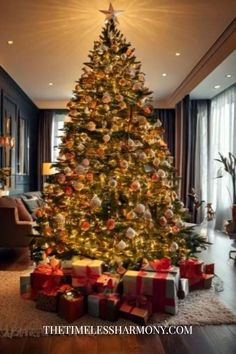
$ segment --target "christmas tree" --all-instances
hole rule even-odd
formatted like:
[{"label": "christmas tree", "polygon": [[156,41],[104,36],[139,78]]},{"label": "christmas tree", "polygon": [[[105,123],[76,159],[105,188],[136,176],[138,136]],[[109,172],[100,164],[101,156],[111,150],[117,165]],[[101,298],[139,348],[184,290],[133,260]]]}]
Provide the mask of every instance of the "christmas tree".
[{"label": "christmas tree", "polygon": [[68,104],[69,113],[65,123],[58,161],[54,163],[57,173],[50,177],[44,191],[44,204],[37,211],[38,230],[41,236],[36,239],[34,248],[44,248],[47,254],[54,254],[63,258],[75,253],[87,257],[101,259],[109,264],[122,263],[129,267],[135,267],[143,258],[150,259],[168,257],[175,263],[181,258],[189,254],[191,247],[190,236],[182,220],[186,212],[182,202],[178,199],[174,174],[173,160],[163,139],[163,130],[159,120],[151,124],[152,107],[149,98],[151,93],[145,85],[145,76],[141,69],[141,64],[134,55],[134,50],[117,28],[115,12],[110,5],[109,11],[105,11],[107,19],[99,39],[94,42],[93,50],[89,54],[89,60],[83,69],[83,74],[76,84],[73,97]]}]

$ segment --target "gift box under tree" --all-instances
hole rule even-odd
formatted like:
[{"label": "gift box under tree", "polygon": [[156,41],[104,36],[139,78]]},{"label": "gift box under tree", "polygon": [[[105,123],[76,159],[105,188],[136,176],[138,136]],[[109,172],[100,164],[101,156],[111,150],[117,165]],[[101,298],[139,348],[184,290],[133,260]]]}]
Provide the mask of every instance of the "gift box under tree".
[{"label": "gift box under tree", "polygon": [[61,269],[60,269],[58,265],[56,266],[55,267],[49,264],[39,264],[30,275],[31,279],[31,286],[34,291],[38,291],[38,292],[44,289],[46,283],[49,281],[54,284],[55,287],[60,285],[63,281],[63,273]]},{"label": "gift box under tree", "polygon": [[152,306],[152,312],[166,312],[172,314],[176,314],[178,310],[178,302],[177,293],[179,278],[179,273],[177,267],[172,273],[168,272],[157,272],[159,273],[152,272],[138,271],[127,271],[123,278],[124,295],[128,296],[133,295],[144,295],[151,296]]},{"label": "gift box under tree", "polygon": [[83,294],[88,294],[92,293],[97,280],[102,273],[102,271],[101,267],[103,263],[104,262],[97,260],[84,259],[80,260],[76,260],[76,261],[72,263],[73,268],[72,285],[74,288],[78,288]]},{"label": "gift box under tree", "polygon": [[119,295],[115,294],[113,294],[107,295],[99,293],[101,294],[92,294],[88,296],[88,314],[94,317],[98,317],[105,320],[111,321],[115,321],[118,319],[119,315],[119,309],[120,299]]},{"label": "gift box under tree", "polygon": [[129,320],[138,324],[143,325],[147,324],[149,317],[150,316],[148,310],[132,306],[127,304],[128,303],[123,303],[120,308],[119,310],[121,317],[125,318]]},{"label": "gift box under tree", "polygon": [[68,322],[72,322],[81,317],[85,312],[85,305],[84,296],[83,296],[77,292],[70,290],[61,295],[59,298],[58,313],[60,317],[64,318]]}]

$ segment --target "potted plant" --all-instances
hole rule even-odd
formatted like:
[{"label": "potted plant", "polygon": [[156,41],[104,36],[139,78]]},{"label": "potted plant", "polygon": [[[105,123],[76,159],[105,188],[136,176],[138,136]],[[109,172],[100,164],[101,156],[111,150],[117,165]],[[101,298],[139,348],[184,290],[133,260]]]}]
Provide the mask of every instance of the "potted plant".
[{"label": "potted plant", "polygon": [[[214,159],[217,161],[223,164],[224,168],[225,171],[230,174],[232,183],[233,190],[232,201],[233,205],[232,206],[232,218],[235,224],[236,222],[236,157],[230,152],[229,151],[228,157],[224,157],[221,153],[219,153],[220,159]],[[221,178],[223,177],[222,170],[221,168],[218,172],[218,174],[217,178]]]}]

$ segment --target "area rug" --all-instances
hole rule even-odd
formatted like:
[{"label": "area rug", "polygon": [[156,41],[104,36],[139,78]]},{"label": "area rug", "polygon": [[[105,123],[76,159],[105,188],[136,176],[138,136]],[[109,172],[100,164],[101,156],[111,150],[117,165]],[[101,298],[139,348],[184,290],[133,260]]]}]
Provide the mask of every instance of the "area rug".
[{"label": "area rug", "polygon": [[[68,326],[67,322],[56,315],[58,314],[36,310],[34,301],[24,300],[20,297],[19,282],[20,276],[29,274],[29,272],[1,271],[0,274],[0,335],[5,337],[24,336],[39,336],[45,334],[43,326]],[[217,297],[213,289],[208,290],[200,290],[191,292],[187,298],[179,301],[179,310],[178,315],[156,314],[151,318],[149,324],[154,325],[174,326],[183,325],[203,325],[236,324],[236,315],[222,304]],[[125,326],[135,325],[134,323],[120,318],[117,322],[113,323],[102,320],[85,315],[78,320],[73,322],[73,326],[102,326],[106,325]]]}]

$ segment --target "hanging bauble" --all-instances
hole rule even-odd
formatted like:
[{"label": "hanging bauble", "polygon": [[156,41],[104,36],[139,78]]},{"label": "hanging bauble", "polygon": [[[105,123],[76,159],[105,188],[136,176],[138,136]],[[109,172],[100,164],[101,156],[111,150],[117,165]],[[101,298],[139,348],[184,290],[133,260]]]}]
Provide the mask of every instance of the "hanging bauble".
[{"label": "hanging bauble", "polygon": [[73,183],[72,184],[75,190],[78,191],[82,190],[84,188],[84,184],[79,181],[73,181]]},{"label": "hanging bauble", "polygon": [[170,168],[171,167],[168,161],[166,160],[162,162],[161,166],[165,168]]},{"label": "hanging bauble", "polygon": [[66,167],[64,170],[65,175],[69,176],[72,175],[73,172],[71,168],[70,167]]},{"label": "hanging bauble", "polygon": [[66,176],[64,174],[60,173],[57,177],[57,182],[60,184],[64,184],[66,180]]},{"label": "hanging bauble", "polygon": [[158,118],[156,122],[153,127],[156,128],[160,128],[162,125],[162,123],[159,118]]},{"label": "hanging bauble", "polygon": [[172,242],[170,246],[170,250],[169,248],[170,252],[176,252],[179,248],[178,244],[176,242]]},{"label": "hanging bauble", "polygon": [[102,71],[98,71],[96,75],[98,79],[101,79],[105,77],[105,73]]},{"label": "hanging bauble", "polygon": [[172,232],[175,234],[179,232],[180,231],[179,226],[178,228],[175,224],[172,228]]},{"label": "hanging bauble", "polygon": [[130,187],[133,192],[136,192],[140,190],[141,186],[139,182],[140,181],[136,181],[132,182],[132,183]]},{"label": "hanging bauble", "polygon": [[147,160],[147,156],[145,152],[142,152],[138,155],[140,160],[144,162]]},{"label": "hanging bauble", "polygon": [[110,179],[108,183],[109,187],[114,188],[118,187],[117,186],[117,181],[114,179]]},{"label": "hanging bauble", "polygon": [[174,202],[177,198],[178,197],[176,192],[174,191],[173,190],[171,197]]},{"label": "hanging bauble", "polygon": [[100,207],[102,203],[102,202],[98,196],[97,195],[93,195],[95,196],[91,199],[90,204],[90,206],[95,209]]},{"label": "hanging bauble", "polygon": [[72,187],[68,186],[66,186],[64,190],[64,191],[67,196],[71,196],[73,194],[73,190]]},{"label": "hanging bauble", "polygon": [[163,227],[167,225],[167,220],[163,215],[159,220],[159,224]]},{"label": "hanging bauble", "polygon": [[146,220],[151,220],[152,218],[151,212],[148,210],[146,210],[143,215]]},{"label": "hanging bauble", "polygon": [[129,56],[132,54],[132,49],[130,48],[128,48],[126,52],[126,55]]},{"label": "hanging bauble", "polygon": [[126,236],[128,239],[132,239],[136,236],[136,232],[133,228],[129,227],[126,232]]},{"label": "hanging bauble", "polygon": [[110,106],[107,104],[106,103],[103,107],[106,112],[108,112],[110,110]]},{"label": "hanging bauble", "polygon": [[166,176],[166,174],[164,170],[160,169],[159,168],[157,172],[160,178],[165,178]]},{"label": "hanging bauble", "polygon": [[103,97],[102,98],[102,102],[105,104],[109,103],[111,101],[111,97],[109,93],[104,93]]},{"label": "hanging bauble", "polygon": [[127,58],[126,54],[122,53],[124,54],[121,54],[121,58],[124,62]]},{"label": "hanging bauble", "polygon": [[154,166],[157,167],[160,165],[160,159],[158,158],[154,158],[153,163]]},{"label": "hanging bauble", "polygon": [[146,81],[145,80],[145,78],[144,74],[139,74],[138,76],[138,80],[142,82]]},{"label": "hanging bauble", "polygon": [[82,160],[82,164],[84,167],[88,167],[90,165],[90,161],[86,158]]},{"label": "hanging bauble", "polygon": [[127,246],[125,242],[122,240],[115,246],[121,251],[124,250]]},{"label": "hanging bauble", "polygon": [[173,218],[174,214],[172,210],[171,209],[167,209],[164,214],[166,215],[164,216],[168,219],[169,219]]},{"label": "hanging bauble", "polygon": [[87,174],[86,172],[86,177],[87,181],[92,182],[93,182],[93,173],[92,172],[88,172]]},{"label": "hanging bauble", "polygon": [[123,159],[120,163],[120,167],[123,169],[127,169],[129,165],[128,161],[124,160]]},{"label": "hanging bauble", "polygon": [[118,102],[122,102],[124,99],[124,98],[121,94],[117,94],[116,96],[115,94],[115,98]]},{"label": "hanging bauble", "polygon": [[142,83],[138,82],[137,82],[133,85],[132,89],[136,91],[138,91],[142,89]]},{"label": "hanging bauble", "polygon": [[154,182],[158,182],[160,179],[159,175],[156,173],[154,173],[151,178],[152,178],[153,183]]},{"label": "hanging bauble", "polygon": [[108,230],[113,230],[115,227],[115,220],[113,219],[109,219],[108,221],[107,219],[106,226]]},{"label": "hanging bauble", "polygon": [[75,157],[75,153],[73,152],[69,152],[65,153],[65,156],[66,160],[71,160]]},{"label": "hanging bauble", "polygon": [[82,220],[80,224],[80,228],[82,231],[86,231],[89,230],[90,226],[90,225],[89,221],[85,220],[84,220],[83,221]]},{"label": "hanging bauble", "polygon": [[78,150],[81,151],[82,151],[86,148],[85,147],[81,142],[78,146]]},{"label": "hanging bauble", "polygon": [[56,214],[55,219],[59,227],[60,225],[60,227],[64,226],[65,222],[65,217],[64,215],[59,213],[60,214]]},{"label": "hanging bauble", "polygon": [[131,211],[127,213],[126,216],[127,220],[132,220],[136,218],[137,216],[137,214],[133,211]]},{"label": "hanging bauble", "polygon": [[147,115],[150,115],[153,111],[153,107],[150,105],[146,105],[148,106],[145,106],[143,110],[145,111],[143,112]]},{"label": "hanging bauble", "polygon": [[143,214],[145,211],[145,205],[144,205],[140,203],[140,204],[137,205],[135,209],[135,212],[139,214]]},{"label": "hanging bauble", "polygon": [[107,134],[103,136],[103,139],[104,143],[108,143],[110,140],[110,135]]},{"label": "hanging bauble", "polygon": [[174,157],[172,156],[168,156],[168,162],[172,165],[174,161]]},{"label": "hanging bauble", "polygon": [[89,121],[86,126],[86,128],[90,131],[94,131],[96,129],[96,125],[93,121]]},{"label": "hanging bauble", "polygon": [[97,105],[97,102],[94,100],[90,102],[89,105],[90,109],[95,109]]},{"label": "hanging bauble", "polygon": [[127,84],[127,80],[123,78],[122,77],[119,81],[119,85],[121,86],[125,86]]}]

